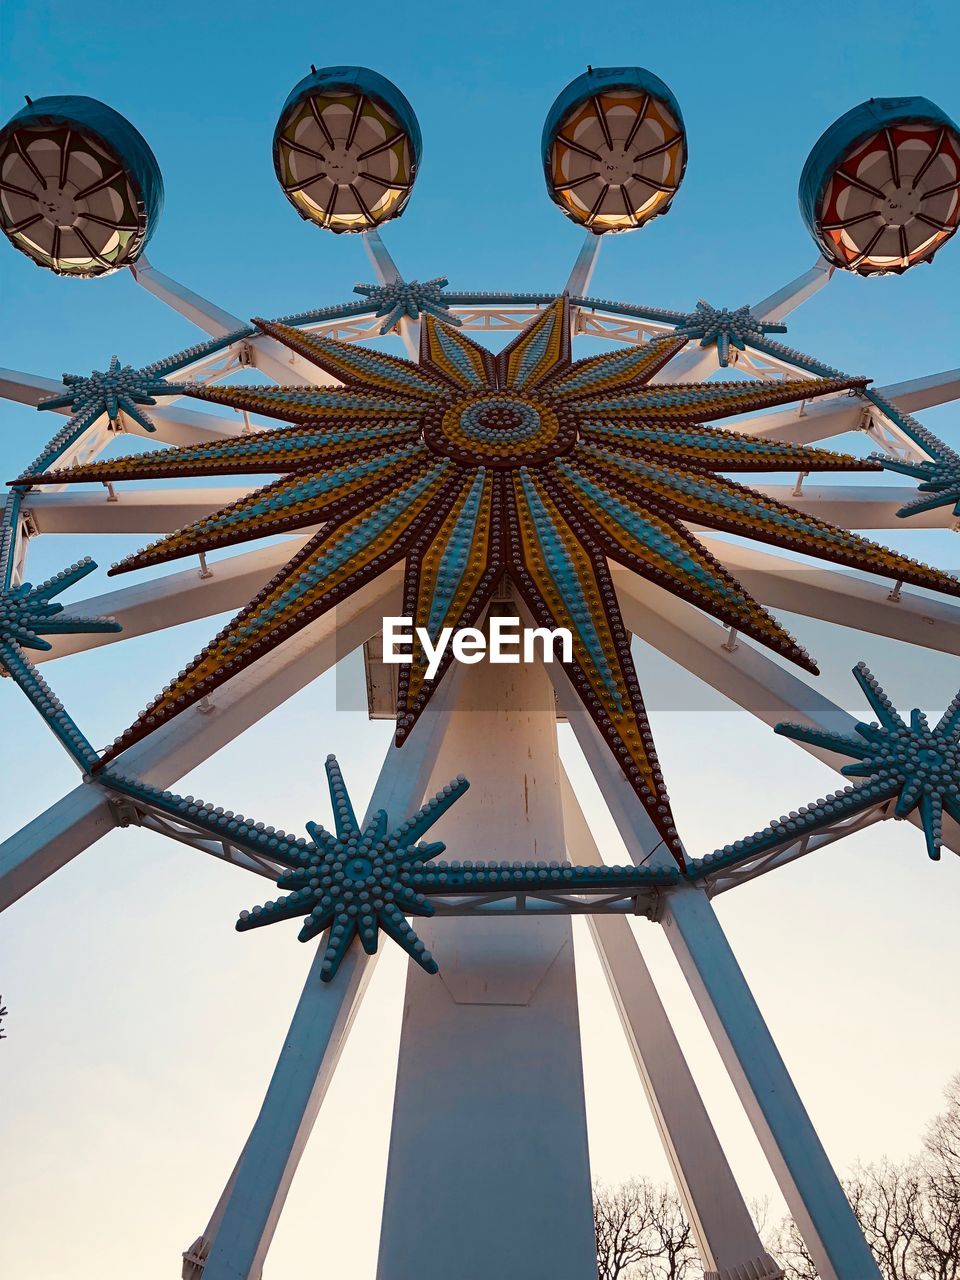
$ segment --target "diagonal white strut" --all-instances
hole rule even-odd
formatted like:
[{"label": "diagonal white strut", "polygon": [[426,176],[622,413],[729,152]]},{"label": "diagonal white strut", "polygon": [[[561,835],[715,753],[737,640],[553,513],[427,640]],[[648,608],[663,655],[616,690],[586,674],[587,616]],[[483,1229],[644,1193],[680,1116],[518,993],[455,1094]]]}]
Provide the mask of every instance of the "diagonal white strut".
[{"label": "diagonal white strut", "polygon": [[[588,924],[678,1188],[692,1226],[705,1271],[705,1280],[732,1280],[749,1274],[755,1280],[777,1280],[783,1273],[766,1252],[730,1168],[632,930],[625,916],[588,915]],[[567,856],[573,864],[594,865],[604,862],[565,770],[560,772]]]}]

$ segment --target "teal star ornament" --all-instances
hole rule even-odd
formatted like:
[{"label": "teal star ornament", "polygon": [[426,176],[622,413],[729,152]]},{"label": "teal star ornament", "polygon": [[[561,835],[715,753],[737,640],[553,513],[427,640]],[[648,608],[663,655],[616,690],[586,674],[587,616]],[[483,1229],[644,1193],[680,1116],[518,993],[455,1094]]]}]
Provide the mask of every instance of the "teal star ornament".
[{"label": "teal star ornament", "polygon": [[335,835],[312,821],[305,824],[313,842],[302,849],[288,845],[271,855],[288,866],[276,881],[279,888],[293,890],[288,895],[241,913],[236,927],[240,932],[291,918],[305,917],[298,938],[305,943],[330,927],[321,970],[321,980],[332,981],[350,944],[357,935],[367,954],[376,953],[381,930],[389,936],[428,973],[438,973],[437,963],[404,916],[433,916],[435,907],[412,884],[427,862],[445,850],[443,842],[421,843],[421,838],[469,787],[467,780],[460,775],[397,827],[389,830],[386,811],[378,810],[364,829],[360,829],[335,756],[328,756],[325,764],[335,823]]},{"label": "teal star ornament", "polygon": [[901,717],[864,663],[857,664],[853,673],[880,723],[858,723],[851,734],[834,733],[799,724],[785,723],[776,725],[776,732],[792,739],[852,757],[853,762],[842,767],[843,775],[865,779],[852,790],[851,797],[868,790],[878,799],[884,794],[897,797],[894,814],[901,819],[918,810],[930,859],[939,860],[941,855],[943,811],[960,823],[960,691],[932,729],[922,711],[914,708],[908,720]]}]

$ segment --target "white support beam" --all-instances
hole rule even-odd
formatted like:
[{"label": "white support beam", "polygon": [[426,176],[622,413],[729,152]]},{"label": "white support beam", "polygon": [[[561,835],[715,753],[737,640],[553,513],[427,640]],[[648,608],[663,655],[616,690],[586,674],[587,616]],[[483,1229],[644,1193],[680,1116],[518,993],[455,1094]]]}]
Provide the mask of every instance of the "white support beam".
[{"label": "white support beam", "polygon": [[[752,313],[760,320],[775,323],[780,321],[827,284],[833,273],[833,268],[821,257],[812,268],[751,308]],[[694,345],[684,350],[653,378],[652,382],[693,382],[705,379],[719,367],[716,345],[702,347]]]},{"label": "white support beam", "polygon": [[120,642],[130,638],[243,607],[298,550],[306,539],[300,536],[216,561],[204,572],[197,566],[142,581],[78,602],[71,607],[89,612],[81,616],[113,616],[123,627],[120,633],[67,633],[50,637],[51,650],[36,652],[33,660],[40,662]]},{"label": "white support beam", "polygon": [[[703,890],[684,885],[665,895],[663,925],[702,1011],[789,1206],[821,1268],[821,1280],[868,1280],[879,1275],[846,1199],[733,956]],[[576,711],[575,699],[567,699],[572,725],[632,859],[638,864],[662,861],[662,848],[651,836],[652,825],[589,717]],[[709,967],[715,958],[730,987]],[[697,928],[710,940],[697,950]],[[830,1269],[835,1258],[844,1261],[841,1270]],[[738,1026],[749,1027],[749,1034],[734,1034]],[[560,694],[565,682],[554,680]],[[602,765],[601,751],[611,762]]]},{"label": "white support beam", "polygon": [[827,285],[834,274],[835,268],[821,255],[811,268],[783,287],[751,307],[751,312],[759,320],[769,323],[779,323],[794,310]]},{"label": "white support beam", "polygon": [[[811,444],[850,431],[861,429],[871,412],[877,412],[872,404],[858,395],[844,394],[840,396],[816,400],[749,418],[732,420],[729,424],[736,431],[770,440],[801,444]],[[888,385],[876,389],[879,394],[905,412],[913,413],[960,398],[960,370],[954,369],[916,379]]]},{"label": "white support beam", "polygon": [[765,605],[927,648],[960,655],[960,607],[946,598],[906,589],[895,595],[888,580],[868,577],[850,570],[817,568],[800,561],[707,536],[702,540],[754,597]]},{"label": "white support beam", "polygon": [[[176,445],[206,443],[241,435],[244,429],[243,420],[222,418],[212,414],[173,406],[168,403],[160,403],[146,409],[157,431],[148,435],[135,423],[129,433],[155,441]],[[50,396],[63,394],[67,388],[59,381],[15,370],[0,369],[0,398],[36,407],[44,399]],[[53,417],[45,421],[41,418],[37,420],[41,427],[49,424],[47,435],[52,436],[60,429],[60,425]],[[73,412],[67,405],[52,412],[68,418]]]},{"label": "white support beam", "polygon": [[[56,395],[63,395],[67,389],[64,383],[58,380],[0,367],[0,398],[36,407],[43,399]],[[59,411],[69,416],[71,411],[67,408]]]},{"label": "white support beam", "polygon": [[[684,885],[665,893],[662,923],[725,1063],[794,1218],[819,1266],[822,1280],[878,1280],[878,1272],[837,1179],[830,1166],[782,1060],[732,954],[704,890]],[[662,842],[592,721],[569,694],[567,681],[554,675],[556,690],[629,854],[636,864],[654,865],[664,861]],[[665,649],[680,661],[686,661],[676,649]],[[839,708],[833,708],[838,717],[851,721]],[[839,1271],[832,1269],[834,1260],[844,1263]],[[694,611],[687,606],[684,616],[689,620]]]},{"label": "white support beam", "polygon": [[587,294],[596,266],[601,248],[602,236],[595,234],[588,229],[584,233],[584,237],[576,259],[564,288],[564,292],[574,297],[582,297]]},{"label": "white support beam", "polygon": [[[154,268],[142,254],[137,263],[131,265],[129,269],[136,283],[213,337],[222,337],[247,327],[246,323]],[[335,382],[331,377],[272,338],[259,334],[245,340],[253,366],[282,385],[328,385]]]},{"label": "white support beam", "polygon": [[[230,742],[379,630],[384,615],[400,605],[394,581],[383,575],[233,679],[213,696],[209,710],[195,705],[122,754],[118,767],[153,785],[167,787]],[[99,789],[85,782],[0,845],[0,912],[43,881],[114,827],[108,797]]]},{"label": "white support beam", "polygon": [[734,1085],[816,1267],[820,1280],[880,1280],[879,1270],[856,1219],[704,890],[685,885],[667,894],[661,923]]},{"label": "white support beam", "polygon": [[950,370],[910,380],[881,389],[881,394],[886,398],[892,400],[903,412],[917,413],[925,409],[960,399],[960,368]]},{"label": "white support beam", "polygon": [[[356,939],[347,953],[333,982],[322,981],[321,968],[327,935],[320,942],[257,1119],[235,1169],[204,1235],[191,1247],[183,1275],[211,1280],[259,1280],[283,1205],[378,956],[366,956]],[[382,807],[393,825],[419,806],[444,736],[450,701],[456,695],[457,673],[452,672],[447,687],[440,691],[401,750],[390,744],[364,822]]]},{"label": "white support beam", "polygon": [[[783,1272],[767,1255],[723,1151],[628,920],[624,916],[600,915],[588,917],[589,926],[666,1154],[695,1235],[707,1280],[732,1280],[748,1275],[757,1280],[777,1280]],[[565,770],[560,771],[567,858],[575,864],[594,865],[604,862]]]},{"label": "white support beam", "polygon": [[130,534],[158,535],[172,532],[246,496],[252,490],[248,487],[145,489],[119,489],[112,495],[105,487],[97,491],[69,490],[53,493],[38,489],[31,490],[22,509],[31,519],[38,534]]},{"label": "white support beam", "polygon": [[[487,919],[476,916],[455,921],[439,917],[418,923],[416,929],[441,966],[437,977],[408,965],[378,1272],[379,1280],[527,1280],[533,1274],[556,1280],[585,1280],[596,1267],[573,946],[570,917],[554,915],[523,919]],[[470,789],[433,829],[452,857],[519,860],[562,857],[563,835],[554,697],[542,663],[497,666],[486,661],[463,669],[462,694],[454,709],[430,790],[461,770],[470,778]]]},{"label": "white support beam", "polygon": [[[403,277],[378,230],[374,228],[365,232],[361,236],[365,250],[373,268],[377,281],[382,285],[389,285],[403,282]],[[408,357],[415,362],[419,361],[420,322],[407,316],[401,316],[397,328]]]}]

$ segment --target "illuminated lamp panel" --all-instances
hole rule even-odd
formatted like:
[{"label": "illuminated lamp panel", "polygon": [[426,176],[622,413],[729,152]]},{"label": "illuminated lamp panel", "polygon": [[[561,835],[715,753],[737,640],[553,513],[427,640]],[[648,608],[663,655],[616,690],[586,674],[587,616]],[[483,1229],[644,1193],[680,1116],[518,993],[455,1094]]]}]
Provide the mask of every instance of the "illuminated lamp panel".
[{"label": "illuminated lamp panel", "polygon": [[27,105],[0,133],[0,227],[12,244],[39,265],[65,276],[92,277],[106,274],[134,262],[152,231],[162,203],[162,184],[157,164],[145,141],[129,123],[103,104],[86,98],[46,98]]},{"label": "illuminated lamp panel", "polygon": [[[929,261],[960,225],[960,133],[932,103],[916,100],[877,100],[856,109],[828,130],[808,160],[801,186],[801,206],[804,202],[804,183],[808,184],[809,213],[804,208],[804,216],[825,257],[839,267],[864,275],[902,273],[919,262]],[[867,120],[874,126],[829,154],[822,144],[852,116],[854,128]]]},{"label": "illuminated lamp panel", "polygon": [[284,192],[302,217],[337,233],[364,232],[385,222],[401,213],[411,193],[419,156],[419,135],[413,136],[402,111],[383,98],[364,91],[362,83],[351,87],[323,80],[318,72],[318,79],[285,108],[276,130],[274,152],[277,175]]},{"label": "illuminated lamp panel", "polygon": [[590,72],[569,86],[555,103],[545,129],[544,162],[549,194],[567,216],[597,234],[635,229],[667,210],[680,184],[686,163],[685,135],[679,109],[666,86],[641,68]]}]

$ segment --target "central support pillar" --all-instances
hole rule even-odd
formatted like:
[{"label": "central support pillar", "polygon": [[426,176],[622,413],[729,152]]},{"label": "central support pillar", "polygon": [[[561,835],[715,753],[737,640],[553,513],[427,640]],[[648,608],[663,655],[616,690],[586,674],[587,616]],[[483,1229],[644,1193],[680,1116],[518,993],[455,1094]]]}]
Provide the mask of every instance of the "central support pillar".
[{"label": "central support pillar", "polygon": [[[435,977],[410,964],[408,972],[377,1280],[531,1280],[590,1280],[596,1266],[573,945],[569,918],[431,920],[416,925],[441,968]],[[447,841],[449,859],[563,860],[564,846],[554,693],[542,665],[488,665],[467,669],[430,786],[436,787],[462,771],[472,787],[435,828],[436,837]]]}]

